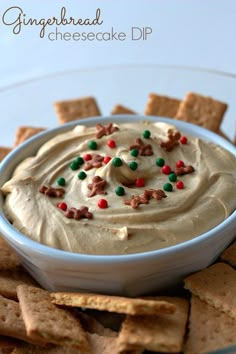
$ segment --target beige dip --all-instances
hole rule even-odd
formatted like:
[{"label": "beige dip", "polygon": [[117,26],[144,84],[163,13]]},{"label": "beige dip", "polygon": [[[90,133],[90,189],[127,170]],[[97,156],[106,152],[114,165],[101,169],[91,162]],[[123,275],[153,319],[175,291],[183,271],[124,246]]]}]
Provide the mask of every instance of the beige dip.
[{"label": "beige dip", "polygon": [[[175,127],[162,123],[151,124],[144,122],[118,125],[119,129],[111,134],[97,138],[97,127],[89,128],[79,125],[71,131],[57,136],[42,146],[36,155],[25,160],[17,167],[11,180],[2,187],[2,192],[6,195],[5,211],[8,218],[19,231],[32,239],[49,246],[67,251],[91,254],[125,254],[159,249],[180,243],[204,233],[223,221],[236,209],[236,160],[234,156],[219,146],[188,136],[186,145],[179,141],[170,152],[160,146],[161,142],[167,141],[170,130],[175,133]],[[194,172],[178,176],[176,182],[169,182],[169,175],[162,173],[162,168],[155,163],[158,158],[163,158],[173,172],[176,168],[176,162],[181,159],[186,166],[193,166]],[[78,157],[89,158],[89,154],[113,158],[108,162],[102,162],[100,167],[86,169],[87,160],[77,169],[72,171],[70,164]],[[160,200],[151,197],[134,207],[128,204],[133,196],[142,201],[144,190],[162,190],[167,182],[173,186],[173,191],[164,191],[167,197]],[[57,206],[62,202],[67,204],[67,212],[72,207],[78,209],[85,205],[93,217],[76,219],[66,217],[66,212]],[[141,138],[142,143],[151,145],[152,155],[142,156],[132,156],[130,146],[135,144],[137,138]],[[95,175],[106,181],[101,193],[90,196],[91,191],[88,187]],[[42,186],[61,188],[65,191],[62,197],[51,197],[39,191]],[[125,192],[124,196],[116,194],[116,187],[123,187]],[[97,150],[91,150],[87,145],[92,141],[97,143]],[[98,205],[100,199],[105,199],[108,205],[101,209]],[[114,166],[114,157],[120,157],[122,166]],[[60,186],[57,181],[62,176],[66,182],[65,186]],[[151,132],[150,138],[144,138],[143,133],[146,129]],[[129,165],[134,160],[138,165],[134,171]],[[183,189],[176,188],[179,180],[185,184]],[[87,176],[79,180],[78,175],[83,170]],[[111,139],[117,147],[110,147],[106,144]]]}]

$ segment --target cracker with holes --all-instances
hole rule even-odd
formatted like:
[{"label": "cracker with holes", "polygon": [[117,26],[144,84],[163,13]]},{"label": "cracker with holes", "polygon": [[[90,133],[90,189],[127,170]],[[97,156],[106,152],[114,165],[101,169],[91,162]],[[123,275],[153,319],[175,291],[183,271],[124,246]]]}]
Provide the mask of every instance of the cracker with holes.
[{"label": "cracker with holes", "polygon": [[221,255],[221,260],[226,262],[233,266],[235,269],[236,267],[236,241],[226,249]]},{"label": "cracker with holes", "polygon": [[161,352],[176,353],[182,351],[186,325],[188,316],[188,301],[185,299],[173,297],[164,297],[163,300],[172,302],[176,307],[176,312],[173,314],[165,314],[146,316],[127,316],[122,325],[118,338],[118,346],[121,352],[133,347],[140,347],[148,350]]},{"label": "cracker with holes", "polygon": [[236,319],[236,297],[232,294],[236,294],[236,271],[230,266],[226,264],[222,263],[217,263],[205,269],[188,277],[184,280],[185,288],[191,291],[191,293],[197,296],[211,305],[235,319]]},{"label": "cracker with holes", "polygon": [[39,127],[24,126],[20,126],[17,130],[15,134],[15,141],[14,146],[18,146],[19,145],[28,139],[41,132],[45,130],[45,128]]},{"label": "cracker with holes", "polygon": [[25,285],[21,285],[17,287],[17,294],[19,302],[26,328],[27,334],[30,338],[56,344],[75,347],[82,351],[89,350],[89,344],[87,338],[86,333],[83,329],[79,320],[73,313],[64,309],[58,307],[52,304],[50,294],[45,290]]},{"label": "cracker with holes", "polygon": [[129,298],[117,296],[113,296],[97,294],[87,293],[68,293],[58,292],[56,293],[51,293],[52,302],[58,305],[62,305],[76,307],[81,307],[111,312],[128,314],[132,315],[143,314],[149,315],[150,314],[171,313],[175,313],[176,306],[172,303],[168,301],[164,300],[147,300],[136,298]]},{"label": "cracker with holes", "polygon": [[186,95],[180,105],[175,117],[176,119],[181,120],[195,124],[216,132],[218,132],[225,112],[227,108],[227,104],[207,96],[200,95],[195,93],[190,92],[186,94]]},{"label": "cracker with holes", "polygon": [[17,299],[16,288],[19,285],[24,284],[37,286],[37,284],[35,280],[27,273],[23,267],[19,266],[14,269],[2,270],[0,270],[0,295],[2,295],[7,298],[15,300]]},{"label": "cracker with holes", "polygon": [[236,343],[236,321],[224,313],[216,309],[212,306],[203,301],[196,296],[192,296],[191,302],[191,306],[188,338],[185,347],[184,354],[190,354],[194,353],[201,354],[230,346]]},{"label": "cracker with holes", "polygon": [[0,271],[2,270],[13,269],[20,265],[20,260],[19,258],[14,251],[5,241],[0,235]]},{"label": "cracker with holes", "polygon": [[8,147],[2,147],[1,145],[0,150],[0,163],[8,154],[9,153],[11,152],[12,148]]},{"label": "cracker with holes", "polygon": [[125,106],[118,104],[114,106],[111,112],[112,115],[116,115],[123,114],[133,115],[137,113],[136,112]]},{"label": "cracker with holes", "polygon": [[23,320],[18,302],[8,299],[7,299],[0,295],[0,335],[16,338],[27,342],[35,343],[37,344],[42,342],[38,340],[34,340],[28,337],[26,332],[25,325]]},{"label": "cracker with holes", "polygon": [[59,123],[63,124],[79,119],[97,116],[101,116],[100,110],[97,103],[95,98],[93,97],[85,97],[81,98],[70,100],[61,101],[54,103],[54,108],[58,117]]},{"label": "cracker with holes", "polygon": [[148,99],[145,110],[145,115],[152,115],[165,117],[174,118],[177,112],[181,101],[178,99],[166,96],[158,95],[159,94],[150,93]]}]

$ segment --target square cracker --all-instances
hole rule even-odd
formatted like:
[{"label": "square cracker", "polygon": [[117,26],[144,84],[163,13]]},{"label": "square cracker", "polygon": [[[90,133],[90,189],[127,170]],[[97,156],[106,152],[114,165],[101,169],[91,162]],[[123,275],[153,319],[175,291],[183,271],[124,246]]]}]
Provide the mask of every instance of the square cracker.
[{"label": "square cracker", "polygon": [[173,98],[166,96],[159,95],[152,93],[150,93],[148,99],[145,110],[145,115],[153,115],[165,117],[174,118],[178,110],[181,101],[179,99]]},{"label": "square cracker", "polygon": [[[95,334],[88,334],[88,338],[90,345],[90,351],[86,354],[118,354],[117,347],[117,339],[113,337],[108,337]],[[18,348],[15,349],[12,354],[41,354],[45,353],[50,354],[74,354],[85,353],[83,352],[78,352],[78,349],[72,347],[58,346],[52,346],[45,348],[30,344],[26,344]],[[141,351],[131,351],[126,354],[141,354]]]},{"label": "square cracker", "polygon": [[58,308],[56,305],[52,304],[50,294],[45,290],[25,285],[21,285],[17,287],[17,293],[22,314],[25,323],[27,334],[29,337],[34,339],[61,345],[77,347],[80,351],[85,351],[89,349],[89,346],[86,334],[82,327],[78,318],[71,312],[61,308]]},{"label": "square cracker", "polygon": [[207,268],[188,277],[184,280],[185,288],[191,291],[192,293],[216,308],[232,317],[232,318],[236,319],[236,272],[233,268],[226,264],[222,263],[217,263]]},{"label": "square cracker", "polygon": [[0,270],[13,269],[20,265],[20,260],[18,256],[17,256],[15,252],[6,242],[0,235]]},{"label": "square cracker", "polygon": [[112,115],[127,114],[132,115],[136,114],[136,112],[122,105],[118,104],[114,106],[111,112]]},{"label": "square cracker", "polygon": [[45,128],[39,127],[23,126],[19,126],[15,134],[15,139],[14,146],[17,146],[24,142],[24,141],[41,132],[45,130]]},{"label": "square cracker", "polygon": [[93,97],[85,97],[81,98],[56,102],[54,104],[54,108],[58,117],[59,121],[60,124],[64,124],[78,119],[86,118],[96,116],[101,116],[100,111],[95,98]]},{"label": "square cracker", "polygon": [[161,297],[161,298],[171,302],[176,305],[176,312],[173,314],[166,314],[146,316],[127,316],[122,325],[118,338],[118,346],[121,351],[128,349],[133,346],[139,346],[145,349],[153,351],[173,353],[181,352],[182,350],[188,315],[188,302],[186,299],[174,297]]},{"label": "square cracker", "polygon": [[229,246],[221,255],[220,257],[222,261],[224,261],[230,264],[234,267],[236,267],[236,241],[234,241],[234,243]]},{"label": "square cracker", "polygon": [[1,145],[0,150],[0,162],[5,158],[12,149],[13,148],[6,147],[2,147]]},{"label": "square cracker", "polygon": [[24,322],[21,313],[19,305],[19,303],[9,299],[7,299],[0,295],[0,335],[2,335],[15,338],[26,341],[26,342],[41,343],[41,341],[35,341],[29,338],[27,335]]},{"label": "square cracker", "polygon": [[15,300],[17,299],[16,288],[19,285],[24,284],[37,286],[37,284],[35,280],[25,271],[23,267],[19,266],[13,269],[4,270],[0,270],[0,295],[2,295],[7,298]]},{"label": "square cracker", "polygon": [[87,293],[80,293],[58,292],[56,293],[51,293],[52,302],[58,305],[62,305],[76,307],[81,307],[105,311],[128,314],[132,315],[139,314],[150,314],[169,313],[173,313],[177,307],[170,302],[163,300],[147,300],[136,298],[129,298],[117,296],[113,296],[97,294]]},{"label": "square cracker", "polygon": [[201,354],[230,346],[236,343],[236,321],[227,315],[214,308],[214,307],[201,300],[197,296],[192,296],[191,303],[191,307],[189,325],[189,331],[187,341],[185,347],[184,354]]},{"label": "square cracker", "polygon": [[225,112],[227,108],[227,104],[209,97],[190,92],[186,94],[183,100],[180,104],[179,108],[175,117],[176,119],[186,121],[194,124],[199,125],[215,132],[218,132]]}]

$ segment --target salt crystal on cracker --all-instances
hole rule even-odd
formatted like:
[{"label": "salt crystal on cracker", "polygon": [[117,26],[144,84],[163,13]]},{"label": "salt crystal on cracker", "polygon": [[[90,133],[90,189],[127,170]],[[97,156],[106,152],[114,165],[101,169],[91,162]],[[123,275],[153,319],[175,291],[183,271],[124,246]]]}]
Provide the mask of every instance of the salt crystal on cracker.
[{"label": "salt crystal on cracker", "polygon": [[66,293],[58,292],[56,293],[51,293],[52,300],[54,304],[76,307],[81,307],[100,310],[105,311],[121,313],[134,315],[137,314],[145,314],[174,313],[176,308],[176,306],[170,302],[163,300],[147,300],[135,298],[129,298],[117,296],[113,296],[97,294],[85,293]]},{"label": "salt crystal on cracker", "polygon": [[200,95],[195,93],[190,92],[186,94],[183,100],[180,104],[177,112],[175,118],[176,119],[199,125],[215,132],[218,132],[225,112],[227,108],[227,104],[207,96]]},{"label": "salt crystal on cracker", "polygon": [[214,307],[201,300],[197,296],[192,296],[191,302],[191,306],[189,328],[189,332],[184,352],[186,354],[201,354],[230,346],[236,343],[236,321],[227,315],[214,308]]},{"label": "salt crystal on cracker", "polygon": [[209,267],[188,277],[184,281],[185,285],[184,287],[189,290],[195,295],[221,311],[224,312],[236,320],[236,272],[233,268],[226,264],[222,263],[216,263]]},{"label": "salt crystal on cracker", "polygon": [[95,98],[93,97],[84,97],[82,98],[81,98],[70,100],[59,101],[54,103],[54,108],[58,117],[59,121],[60,124],[64,124],[75,120],[85,118],[97,116],[100,116],[101,114]]},{"label": "salt crystal on cracker", "polygon": [[164,297],[164,299],[173,303],[176,307],[176,312],[171,315],[166,314],[147,316],[127,316],[122,325],[118,338],[118,345],[120,350],[123,351],[132,347],[141,347],[148,350],[161,352],[176,353],[182,351],[183,344],[188,314],[188,302],[186,299],[173,297]]},{"label": "salt crystal on cracker", "polygon": [[70,312],[60,308],[52,304],[50,294],[45,290],[24,285],[17,286],[17,293],[22,314],[25,324],[27,333],[29,337],[47,342],[61,345],[77,347],[79,350],[84,351],[89,350],[89,346],[85,331],[83,329],[78,318],[77,318]]}]

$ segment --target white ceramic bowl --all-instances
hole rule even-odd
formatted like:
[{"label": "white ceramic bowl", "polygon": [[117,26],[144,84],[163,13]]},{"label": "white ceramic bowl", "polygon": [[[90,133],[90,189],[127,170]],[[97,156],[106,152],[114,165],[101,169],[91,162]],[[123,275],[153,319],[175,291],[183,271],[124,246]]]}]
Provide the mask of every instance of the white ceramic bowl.
[{"label": "white ceramic bowl", "polygon": [[[222,223],[211,230],[193,239],[180,244],[159,250],[127,255],[114,255],[110,256],[77,254],[54,249],[31,240],[16,230],[4,216],[3,205],[3,197],[0,195],[0,230],[5,238],[21,257],[23,265],[40,284],[49,290],[58,291],[81,291],[128,295],[135,296],[161,290],[177,284],[188,274],[206,267],[213,262],[230,242],[234,239],[236,231],[236,211]],[[75,124],[74,122],[42,133],[30,139],[17,148],[5,158],[0,167],[0,187],[10,178],[14,169],[20,161],[34,154],[43,143],[57,134],[71,129]],[[197,136],[206,140],[214,142],[235,154],[236,150],[234,146],[216,134],[194,125],[176,120],[175,124],[180,131],[193,136]],[[112,116],[108,117],[91,118],[78,121],[79,124],[94,125],[98,122],[102,123],[111,122],[126,122],[130,119],[125,116]],[[154,117],[132,116],[132,120],[141,120],[160,121],[172,124],[174,120]]]}]

